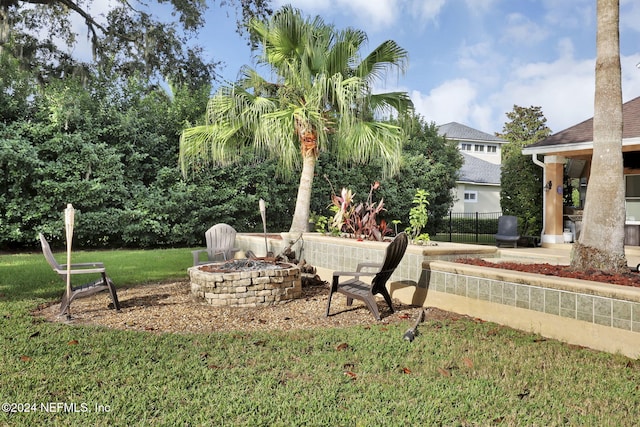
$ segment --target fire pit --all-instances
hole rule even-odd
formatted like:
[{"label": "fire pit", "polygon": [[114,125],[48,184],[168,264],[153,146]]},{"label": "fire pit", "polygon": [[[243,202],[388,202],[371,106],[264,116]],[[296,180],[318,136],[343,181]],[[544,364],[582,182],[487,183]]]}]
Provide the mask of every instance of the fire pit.
[{"label": "fire pit", "polygon": [[225,306],[248,307],[266,306],[279,304],[301,296],[301,275],[300,270],[295,264],[275,262],[263,259],[241,259],[192,267],[188,269],[191,282],[191,291],[194,298],[214,306]]}]

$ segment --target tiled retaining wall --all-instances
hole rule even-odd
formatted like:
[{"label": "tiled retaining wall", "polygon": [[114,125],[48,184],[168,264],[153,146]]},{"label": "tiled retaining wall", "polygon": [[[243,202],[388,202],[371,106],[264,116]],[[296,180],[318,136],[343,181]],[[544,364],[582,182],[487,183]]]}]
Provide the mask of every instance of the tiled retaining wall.
[{"label": "tiled retaining wall", "polygon": [[[636,358],[640,357],[640,289],[585,281],[519,273],[449,262],[464,256],[488,258],[502,256],[494,247],[440,243],[436,246],[419,246],[409,245],[406,255],[390,281],[390,295],[406,304],[433,306],[480,318],[575,344]],[[331,280],[330,271],[353,271],[358,262],[382,262],[387,243],[375,242],[360,242],[311,234],[304,234],[302,241],[293,248],[309,263],[325,270],[324,280]],[[250,249],[260,257],[265,253],[264,238],[241,236],[235,242],[244,250]],[[284,240],[269,240],[270,250],[277,254],[285,246]]]},{"label": "tiled retaining wall", "polygon": [[[382,263],[384,259],[386,248],[389,242],[361,241],[351,239],[331,237],[314,233],[305,234],[293,247],[299,258],[314,266],[333,271],[355,271],[357,264],[363,262]],[[440,260],[453,260],[460,257],[473,256],[487,258],[496,256],[497,252],[496,248],[484,246],[455,244],[448,243],[441,246],[427,246],[409,245],[403,259],[389,281],[410,281],[419,282],[418,286],[426,288],[427,284],[424,280],[423,265],[425,261]],[[245,251],[250,250],[258,256],[264,256],[266,252],[264,238],[254,235],[237,235],[235,244]],[[282,240],[269,239],[267,243],[268,250],[275,254],[279,253],[290,240],[298,238],[284,235]]]},{"label": "tiled retaining wall", "polygon": [[499,279],[484,278],[452,272],[430,270],[429,289],[436,291],[509,306],[541,312],[558,316],[635,332],[640,332],[640,303],[608,297],[589,294],[583,292],[554,289],[507,281]]}]

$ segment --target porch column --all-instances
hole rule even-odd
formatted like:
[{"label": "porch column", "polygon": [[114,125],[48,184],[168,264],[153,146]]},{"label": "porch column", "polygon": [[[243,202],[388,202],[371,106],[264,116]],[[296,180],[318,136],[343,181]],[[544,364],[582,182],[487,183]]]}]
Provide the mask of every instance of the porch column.
[{"label": "porch column", "polygon": [[563,184],[565,157],[552,155],[553,156],[545,156],[544,162],[545,166],[544,181],[544,216],[545,220],[544,229],[544,233],[542,237],[542,243],[563,243]]}]

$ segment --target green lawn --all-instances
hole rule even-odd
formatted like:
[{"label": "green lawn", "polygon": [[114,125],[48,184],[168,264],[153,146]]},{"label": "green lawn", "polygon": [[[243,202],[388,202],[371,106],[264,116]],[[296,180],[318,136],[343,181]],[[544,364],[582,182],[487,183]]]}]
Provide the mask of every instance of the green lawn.
[{"label": "green lawn", "polygon": [[[640,420],[640,361],[579,348],[486,322],[462,319],[454,321],[428,321],[420,326],[420,335],[411,343],[401,340],[408,325],[385,326],[373,322],[370,327],[295,331],[275,333],[157,334],[47,323],[33,318],[29,312],[40,303],[59,298],[65,284],[51,271],[41,254],[0,255],[0,392],[4,403],[0,425],[21,426],[50,425],[106,426],[121,425],[309,426],[526,425],[595,425],[632,426]],[[93,252],[74,254],[74,262],[103,260],[116,285],[131,285],[184,278],[192,259],[189,249]]]}]

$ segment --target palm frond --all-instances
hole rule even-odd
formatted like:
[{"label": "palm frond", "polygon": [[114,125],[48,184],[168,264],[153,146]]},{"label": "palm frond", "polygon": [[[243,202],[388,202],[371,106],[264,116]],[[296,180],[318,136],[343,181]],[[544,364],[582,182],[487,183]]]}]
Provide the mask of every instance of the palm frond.
[{"label": "palm frond", "polygon": [[405,139],[405,135],[402,128],[386,123],[371,121],[358,121],[353,123],[347,134],[341,128],[336,137],[341,142],[337,146],[337,155],[339,160],[343,162],[367,163],[374,159],[383,159],[384,168],[383,175],[387,176],[392,175],[399,169],[401,158],[402,146]]},{"label": "palm frond", "polygon": [[300,164],[300,150],[298,141],[295,131],[294,108],[287,109],[280,109],[264,115],[256,131],[254,142],[266,152],[277,159],[280,167],[279,170],[284,176],[288,176],[292,171],[297,170]]},{"label": "palm frond", "polygon": [[408,65],[408,52],[403,48],[398,45],[395,41],[387,40],[381,44],[375,49],[357,66],[356,75],[368,78],[370,82],[383,80],[387,71],[394,68],[400,73],[403,73]]},{"label": "palm frond", "polygon": [[357,63],[359,59],[359,51],[368,39],[366,33],[362,31],[349,28],[338,33],[334,38],[334,40],[329,49],[327,49],[325,69],[328,74],[332,75],[336,73],[340,73],[347,77],[354,76],[353,68]]},{"label": "palm frond", "polygon": [[378,117],[392,115],[397,112],[398,114],[403,115],[410,113],[413,109],[413,103],[406,92],[386,92],[388,93],[371,94],[369,101],[371,108],[374,112],[374,116]]},{"label": "palm frond", "polygon": [[185,129],[181,135],[180,140],[179,162],[183,175],[188,175],[189,171],[193,169],[199,169],[202,165],[206,165],[212,163],[224,165],[232,163],[239,153],[241,136],[237,132],[237,128],[234,132],[218,125],[204,125]]}]

